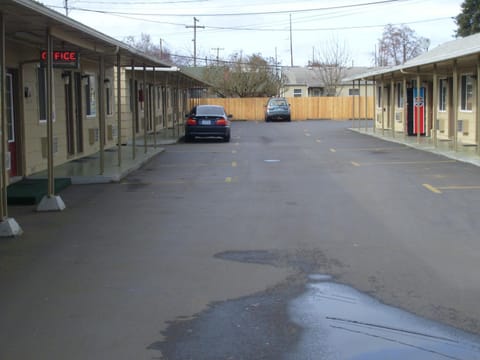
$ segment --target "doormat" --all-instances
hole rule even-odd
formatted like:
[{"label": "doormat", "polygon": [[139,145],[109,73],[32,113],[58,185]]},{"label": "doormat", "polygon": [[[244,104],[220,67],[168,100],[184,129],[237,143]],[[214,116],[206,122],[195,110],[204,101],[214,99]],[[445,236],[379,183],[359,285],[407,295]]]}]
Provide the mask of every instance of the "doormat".
[{"label": "doormat", "polygon": [[[8,205],[34,205],[40,202],[40,201],[48,192],[48,179],[23,179],[20,181],[12,184],[7,187],[7,201]],[[71,178],[55,178],[55,194],[71,185]]]}]

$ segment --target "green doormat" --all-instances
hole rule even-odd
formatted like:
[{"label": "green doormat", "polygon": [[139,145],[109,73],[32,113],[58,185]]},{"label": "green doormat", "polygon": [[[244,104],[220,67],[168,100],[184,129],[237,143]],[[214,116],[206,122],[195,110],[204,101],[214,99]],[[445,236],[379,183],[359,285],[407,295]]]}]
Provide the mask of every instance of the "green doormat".
[{"label": "green doormat", "polygon": [[[40,201],[48,192],[48,179],[24,179],[12,184],[7,187],[7,200],[9,205],[34,205],[40,202]],[[71,185],[71,178],[55,178],[55,194],[56,194],[70,185]]]}]

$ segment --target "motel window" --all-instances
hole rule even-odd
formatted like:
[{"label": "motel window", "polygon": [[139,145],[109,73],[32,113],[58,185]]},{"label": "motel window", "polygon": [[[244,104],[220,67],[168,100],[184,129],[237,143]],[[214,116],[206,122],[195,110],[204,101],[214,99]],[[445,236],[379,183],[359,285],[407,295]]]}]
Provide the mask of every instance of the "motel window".
[{"label": "motel window", "polygon": [[95,76],[93,75],[85,75],[83,76],[84,82],[85,96],[86,102],[86,115],[90,117],[96,116],[96,103]]},{"label": "motel window", "polygon": [[294,97],[301,97],[302,95],[302,89],[294,89]]},{"label": "motel window", "polygon": [[396,98],[397,108],[403,108],[404,104],[403,92],[403,88],[402,83],[398,82],[396,85]]},{"label": "motel window", "polygon": [[447,92],[448,80],[446,79],[440,79],[439,82],[439,93],[438,106],[438,110],[443,112],[446,111],[447,107]]},{"label": "motel window", "polygon": [[38,92],[38,98],[39,118],[40,122],[46,122],[47,118],[47,91],[46,76],[46,72],[47,72],[45,67],[39,67],[37,70]]},{"label": "motel window", "polygon": [[473,107],[473,80],[472,76],[468,75],[462,75],[461,78],[461,90],[460,88],[461,94],[461,110],[464,111],[472,111]]}]

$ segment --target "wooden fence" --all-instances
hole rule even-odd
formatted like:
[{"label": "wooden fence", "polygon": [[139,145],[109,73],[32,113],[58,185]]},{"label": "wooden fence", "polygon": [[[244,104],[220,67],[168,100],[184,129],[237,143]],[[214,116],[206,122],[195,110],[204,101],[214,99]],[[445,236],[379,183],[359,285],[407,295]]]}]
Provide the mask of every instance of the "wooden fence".
[{"label": "wooden fence", "polygon": [[[349,96],[347,97],[302,97],[286,98],[291,106],[291,112],[292,120],[299,121],[303,120],[320,119],[345,120],[348,119],[373,119],[374,111],[374,99],[370,96]],[[224,106],[228,114],[233,114],[235,120],[264,120],[264,114],[265,108],[268,98],[202,98],[198,99],[191,99],[192,106],[195,104],[212,104]],[[364,111],[367,107],[367,112]]]}]

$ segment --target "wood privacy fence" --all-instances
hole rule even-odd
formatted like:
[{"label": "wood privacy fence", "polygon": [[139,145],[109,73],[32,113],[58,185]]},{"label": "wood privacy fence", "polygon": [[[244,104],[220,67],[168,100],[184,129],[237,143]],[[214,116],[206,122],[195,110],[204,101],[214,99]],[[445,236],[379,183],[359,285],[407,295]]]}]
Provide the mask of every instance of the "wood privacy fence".
[{"label": "wood privacy fence", "polygon": [[[291,106],[291,112],[292,120],[331,119],[335,120],[356,119],[373,119],[374,113],[374,98],[371,96],[349,96],[347,97],[302,97],[286,98]],[[197,104],[213,104],[223,106],[228,114],[233,114],[235,120],[264,120],[264,114],[265,108],[268,98],[201,98],[199,99],[191,99],[192,105]]]}]

